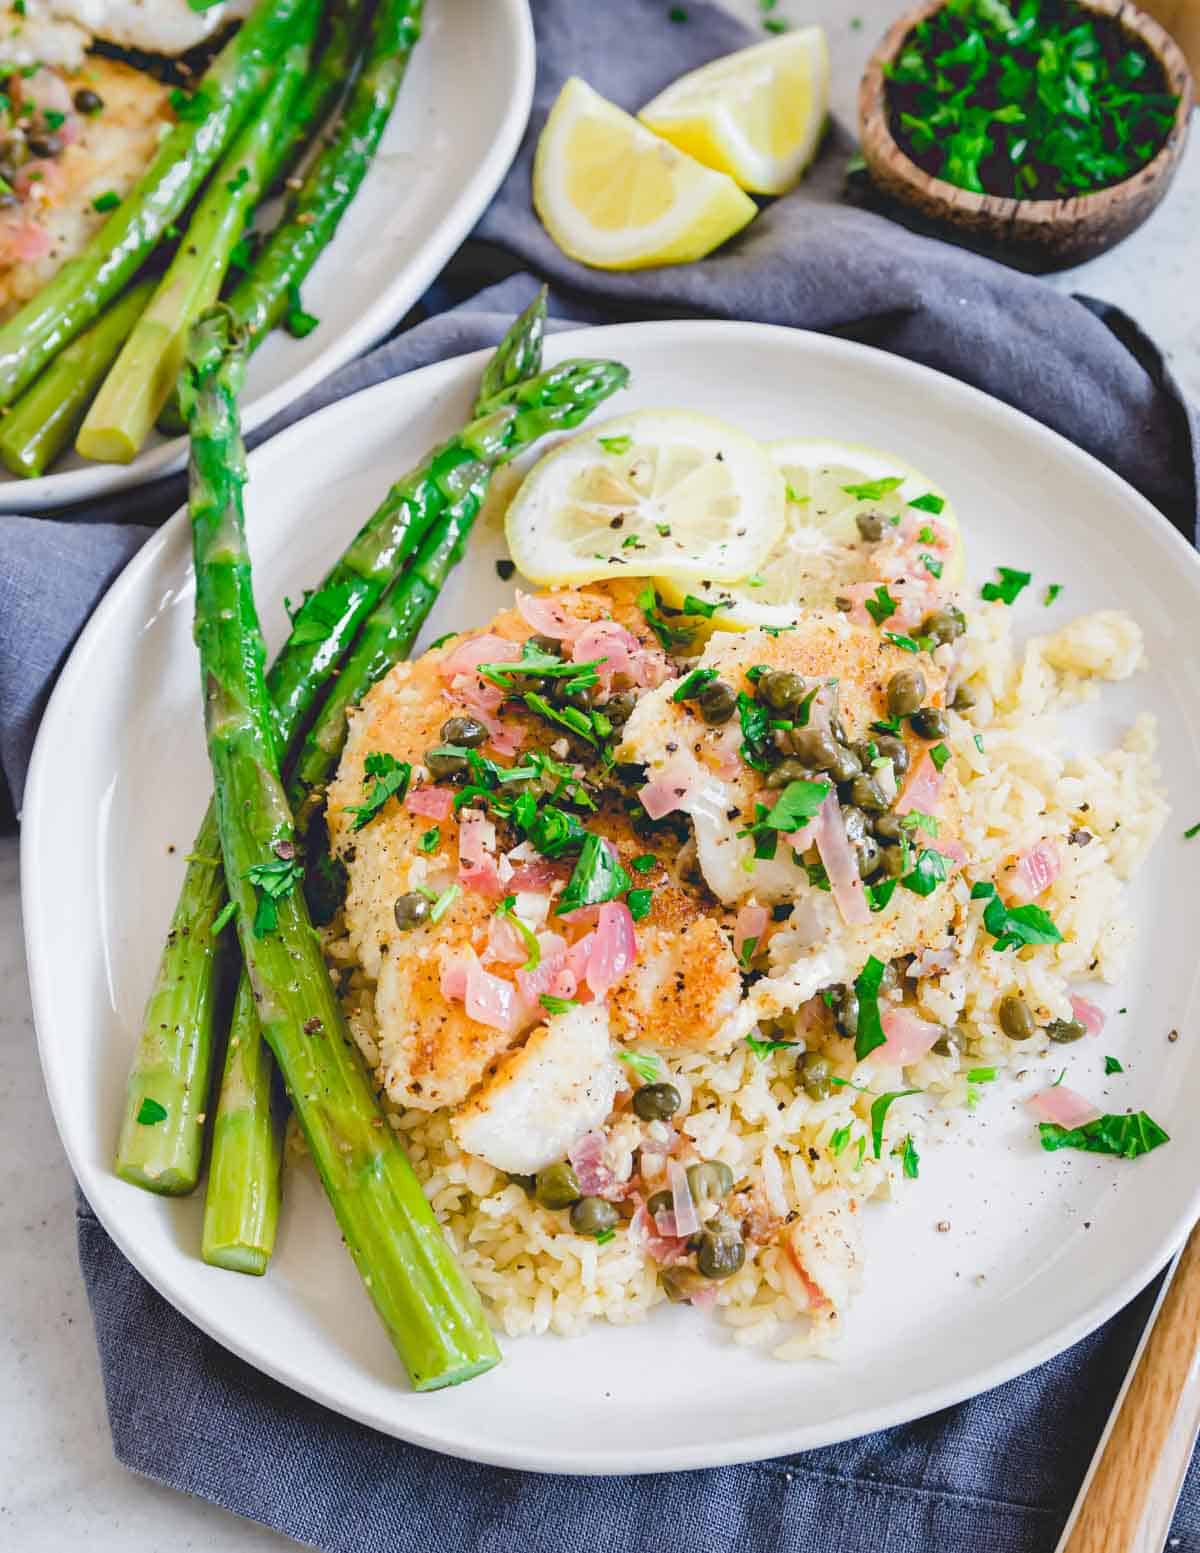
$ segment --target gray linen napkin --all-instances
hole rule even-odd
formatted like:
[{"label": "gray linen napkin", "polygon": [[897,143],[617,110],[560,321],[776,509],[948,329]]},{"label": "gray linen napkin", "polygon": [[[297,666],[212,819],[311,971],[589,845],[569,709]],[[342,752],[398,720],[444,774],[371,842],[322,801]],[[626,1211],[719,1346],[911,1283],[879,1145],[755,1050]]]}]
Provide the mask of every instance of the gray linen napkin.
[{"label": "gray linen napkin", "polygon": [[[555,1479],[451,1462],[348,1423],[251,1370],[200,1333],[144,1284],[81,1201],[79,1251],[94,1314],[116,1452],[130,1468],[191,1491],[335,1553],[430,1553],[434,1548],[493,1553],[663,1553],[683,1546],[704,1553],[735,1547],[815,1553],[924,1553],[933,1549],[987,1549],[989,1553],[1050,1553],[1145,1317],[1149,1292],[1093,1336],[1042,1368],[951,1411],[841,1446],[750,1466],[653,1478]],[[730,16],[693,0],[688,26],[671,26],[663,0],[607,0],[589,5],[534,0],[540,70],[533,120],[517,163],[470,244],[426,301],[443,309],[495,276],[529,267],[556,281],[555,314],[577,320],[702,314],[756,319],[839,332],[936,366],[1014,403],[1095,453],[1148,495],[1190,536],[1196,519],[1195,426],[1156,350],[1124,316],[836,203],[849,137],[836,129],[805,188],[767,208],[740,240],[701,265],[630,276],[599,276],[561,257],[529,213],[531,145],[564,76],[575,71],[632,108],[682,70],[752,39]],[[17,797],[47,686],[91,607],[148,531],[121,520],[157,521],[179,501],[179,481],[57,520],[0,518],[0,763]],[[535,283],[517,276],[401,336],[336,376],[262,435],[336,397],[434,359],[493,342]],[[1200,1477],[1192,1470],[1175,1523],[1173,1546],[1200,1553]]]}]

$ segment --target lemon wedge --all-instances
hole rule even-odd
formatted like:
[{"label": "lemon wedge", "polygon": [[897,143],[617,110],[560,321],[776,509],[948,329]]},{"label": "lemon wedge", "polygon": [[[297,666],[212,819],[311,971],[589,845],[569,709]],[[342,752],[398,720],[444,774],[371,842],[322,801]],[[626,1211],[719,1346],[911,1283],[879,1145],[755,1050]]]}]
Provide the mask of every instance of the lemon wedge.
[{"label": "lemon wedge", "polygon": [[743,227],[756,214],[756,206],[728,176],[705,167],[654,134],[576,77],[566,80],[539,139],[533,169],[533,204],[549,235],[568,256],[597,268],[623,270],[690,261],[703,257]]},{"label": "lemon wedge", "polygon": [[681,597],[704,581],[723,582],[751,574],[779,539],[784,529],[784,481],[766,449],[734,428],[708,416],[673,410],[648,410],[620,416],[573,437],[542,458],[529,473],[506,513],[505,530],[509,553],[524,577],[541,584],[573,585],[604,578],[656,576],[678,583]]},{"label": "lemon wedge", "polygon": [[638,116],[647,127],[705,165],[732,177],[741,188],[763,194],[779,195],[795,185],[815,155],[828,114],[829,58],[825,32],[818,26],[809,26],[726,56],[681,77],[646,105]]},{"label": "lemon wedge", "polygon": [[730,585],[715,578],[686,590],[664,573],[658,585],[665,603],[681,609],[687,592],[718,609],[712,623],[728,630],[794,624],[799,607],[830,608],[849,585],[880,580],[872,562],[879,541],[866,540],[858,522],[861,516],[870,535],[877,528],[883,541],[906,545],[915,564],[948,595],[961,585],[965,572],[965,552],[957,516],[944,491],[921,472],[893,454],[866,446],[822,440],[791,439],[770,444],[767,450],[783,477],[786,498],[785,527],[757,568]]}]

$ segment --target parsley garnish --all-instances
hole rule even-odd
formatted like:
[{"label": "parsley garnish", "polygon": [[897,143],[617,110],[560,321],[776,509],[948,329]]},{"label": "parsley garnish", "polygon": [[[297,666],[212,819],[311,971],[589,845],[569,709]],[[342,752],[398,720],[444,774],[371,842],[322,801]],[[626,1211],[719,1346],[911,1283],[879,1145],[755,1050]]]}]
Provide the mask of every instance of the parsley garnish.
[{"label": "parsley garnish", "polygon": [[1062,585],[1054,583],[1046,587],[1043,603],[1045,607],[1050,607],[1062,591]]},{"label": "parsley garnish", "polygon": [[746,1045],[760,1061],[765,1059],[770,1053],[792,1047],[798,1044],[794,1041],[780,1040],[763,1040],[749,1034],[746,1038]]},{"label": "parsley garnish", "polygon": [[1197,822],[1183,831],[1183,839],[1192,839],[1198,834],[1200,834],[1200,822]]},{"label": "parsley garnish", "polygon": [[136,1117],[137,1123],[141,1125],[155,1125],[166,1119],[168,1114],[167,1109],[155,1100],[147,1096],[142,1098]]},{"label": "parsley garnish", "polygon": [[660,1072],[660,1062],[656,1056],[633,1049],[628,1049],[618,1053],[618,1059],[624,1063],[645,1083],[652,1083],[658,1080]]},{"label": "parsley garnish", "polygon": [[660,614],[658,606],[660,601],[656,590],[651,586],[641,591],[637,596],[636,602],[643,612],[647,624],[665,651],[669,651],[674,647],[689,644],[695,633],[692,628],[683,628],[672,625]]},{"label": "parsley garnish", "polygon": [[951,757],[951,750],[943,743],[939,743],[931,748],[929,753],[936,769],[940,772],[944,767]]},{"label": "parsley garnish", "polygon": [[400,762],[388,753],[373,752],[367,755],[364,764],[364,786],[367,778],[374,779],[373,785],[367,792],[363,804],[347,806],[347,811],[356,816],[351,828],[355,832],[360,831],[377,815],[389,799],[394,796],[402,800],[407,790],[411,776],[411,764]]},{"label": "parsley garnish", "polygon": [[901,1151],[902,1167],[904,1176],[910,1179],[918,1179],[920,1158],[911,1134],[905,1137]]},{"label": "parsley garnish", "polygon": [[615,898],[629,889],[631,882],[610,843],[594,833],[587,833],[583,842],[580,854],[562,897],[555,911],[555,915],[563,915],[583,907],[602,904]]},{"label": "parsley garnish", "polygon": [[738,963],[743,970],[749,970],[759,943],[759,936],[748,936],[743,942],[738,954]]},{"label": "parsley garnish", "polygon": [[762,771],[767,769],[767,752],[770,740],[770,714],[768,708],[743,691],[738,691],[737,706],[743,741],[740,747],[741,758],[753,768]]},{"label": "parsley garnish", "polygon": [[530,691],[524,694],[523,701],[528,708],[548,721],[564,727],[593,746],[597,745],[597,736],[591,715],[575,707],[556,708],[540,693]]},{"label": "parsley garnish", "polygon": [[1106,1055],[1104,1059],[1104,1069],[1105,1075],[1121,1074],[1125,1071],[1120,1061],[1111,1055]]},{"label": "parsley garnish", "polygon": [[[992,947],[1001,952],[1017,947],[1062,942],[1062,936],[1049,914],[1042,908],[1031,903],[1009,908],[991,886],[992,891],[983,915],[984,926],[996,940]],[[977,883],[972,890],[972,898],[980,898],[976,893],[981,887]]]},{"label": "parsley garnish", "polygon": [[647,873],[653,870],[657,864],[658,860],[654,854],[647,853],[638,856],[632,860],[631,865],[638,873]]},{"label": "parsley garnish", "polygon": [[319,326],[320,319],[303,309],[298,286],[293,284],[288,287],[288,307],[283,320],[286,331],[294,338],[304,338]]},{"label": "parsley garnish", "polygon": [[981,597],[987,601],[1000,601],[1011,606],[1019,595],[1031,580],[1031,573],[1002,566],[996,568],[1000,581],[985,583],[981,589]]},{"label": "parsley garnish", "polygon": [[790,834],[801,829],[814,818],[830,792],[830,783],[800,779],[789,783],[781,791],[773,807],[756,804],[754,823],[737,832],[739,837],[747,836],[753,839],[755,858],[769,861],[775,856],[778,834]]},{"label": "parsley garnish", "polygon": [[850,1139],[852,1129],[850,1123],[835,1130],[830,1136],[829,1147],[831,1155],[836,1158],[843,1152]]},{"label": "parsley garnish", "polygon": [[565,1013],[574,1008],[580,1006],[578,1000],[557,997],[547,994],[541,994],[539,998],[539,1003],[546,1012],[552,1015],[557,1015]]},{"label": "parsley garnish", "polygon": [[254,937],[260,938],[276,930],[278,925],[277,903],[288,896],[303,878],[303,864],[295,856],[252,865],[245,875],[258,892],[257,908],[253,925]]},{"label": "parsley garnish", "polygon": [[114,191],[108,190],[92,200],[93,209],[99,213],[105,213],[117,209],[121,202],[120,196]]},{"label": "parsley garnish", "polygon": [[918,854],[914,867],[902,877],[901,882],[905,888],[922,897],[928,897],[947,877],[946,860],[942,853],[927,847]]},{"label": "parsley garnish", "polygon": [[683,606],[683,613],[690,615],[697,615],[710,620],[717,612],[718,604],[706,602],[689,593],[685,595]]},{"label": "parsley garnish", "polygon": [[941,579],[943,572],[943,562],[926,553],[921,553],[919,559],[927,572],[936,579]]},{"label": "parsley garnish", "polygon": [[708,668],[695,668],[682,678],[671,697],[673,702],[680,703],[695,698],[704,686],[717,677],[716,669]]},{"label": "parsley garnish", "polygon": [[1042,1148],[1049,1151],[1070,1148],[1133,1159],[1147,1153],[1169,1141],[1169,1135],[1143,1111],[1124,1114],[1106,1114],[1078,1128],[1068,1130],[1057,1124],[1039,1123]]},{"label": "parsley garnish", "polygon": [[899,607],[884,584],[877,587],[873,596],[864,600],[865,607],[877,626],[882,625],[883,621],[895,613]]},{"label": "parsley garnish", "polygon": [[629,889],[626,895],[626,903],[635,922],[641,921],[649,914],[652,907],[653,891],[648,888]]},{"label": "parsley garnish", "polygon": [[618,435],[607,437],[598,437],[598,443],[607,453],[618,456],[628,452],[634,443],[631,435]]},{"label": "parsley garnish", "polygon": [[869,1053],[887,1042],[881,1023],[878,1002],[878,996],[884,972],[883,962],[871,955],[853,984],[859,1000],[859,1013],[855,1043],[855,1053],[857,1061],[862,1061]]},{"label": "parsley garnish", "polygon": [[870,1106],[871,1133],[874,1156],[878,1160],[881,1155],[883,1128],[886,1116],[890,1107],[896,1100],[921,1093],[919,1089],[908,1089],[903,1091],[887,1092],[877,1097]]},{"label": "parsley garnish", "polygon": [[169,93],[169,102],[178,119],[183,122],[198,122],[207,117],[212,107],[211,99],[203,89],[190,95],[177,88]]},{"label": "parsley garnish", "polygon": [[540,678],[562,678],[567,682],[563,688],[567,692],[591,688],[597,684],[596,669],[607,660],[602,658],[581,662],[574,662],[538,648],[530,639],[523,644],[521,660],[514,662],[483,663],[477,666],[475,673],[510,694],[515,692],[514,679],[528,674]]},{"label": "parsley garnish", "polygon": [[904,482],[903,477],[884,477],[876,480],[841,486],[841,490],[857,501],[877,501],[899,488]]},{"label": "parsley garnish", "polygon": [[443,918],[450,907],[462,892],[461,887],[458,883],[452,883],[436,898],[431,907],[429,919],[432,924],[436,924]]},{"label": "parsley garnish", "polygon": [[967,1073],[966,1078],[969,1083],[986,1083],[996,1081],[999,1072],[995,1066],[984,1066],[971,1069]]},{"label": "parsley garnish", "polygon": [[[945,506],[945,499],[931,492],[927,492],[909,502],[907,506],[936,515],[940,514]],[[931,542],[930,539],[923,542]]]},{"label": "parsley garnish", "polygon": [[875,912],[883,910],[890,901],[899,883],[899,879],[893,876],[882,880],[875,884],[869,884],[864,887],[864,891],[870,911]]},{"label": "parsley garnish", "polygon": [[605,1245],[612,1241],[615,1237],[615,1229],[610,1227],[596,1233],[594,1238],[598,1245]]},{"label": "parsley garnish", "polygon": [[526,949],[527,959],[521,967],[522,971],[531,972],[537,970],[541,962],[541,951],[537,936],[531,928],[515,912],[516,895],[509,895],[502,900],[496,909],[496,914],[506,919],[518,933]]},{"label": "parsley garnish", "polygon": [[419,843],[420,850],[427,854],[435,852],[441,844],[441,833],[440,826],[435,824],[421,835]]},{"label": "parsley garnish", "polygon": [[890,632],[884,632],[884,637],[903,651],[915,654],[923,650],[928,650],[932,643],[930,638],[926,637],[914,638],[903,633]]},{"label": "parsley garnish", "polygon": [[939,828],[937,820],[932,816],[917,810],[909,810],[900,820],[901,829],[910,833],[918,829],[935,838],[939,835]]}]

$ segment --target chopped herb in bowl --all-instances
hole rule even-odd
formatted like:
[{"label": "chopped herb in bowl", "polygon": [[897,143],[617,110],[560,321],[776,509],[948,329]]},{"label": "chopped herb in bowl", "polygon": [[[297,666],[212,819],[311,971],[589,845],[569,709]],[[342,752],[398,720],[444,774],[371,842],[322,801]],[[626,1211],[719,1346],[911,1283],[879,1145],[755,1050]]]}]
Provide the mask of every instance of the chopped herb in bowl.
[{"label": "chopped herb in bowl", "polygon": [[925,172],[976,193],[1019,199],[1056,199],[1095,192],[1126,180],[1153,159],[1170,134],[1178,99],[1167,90],[1161,64],[1113,18],[1089,11],[1071,0],[951,0],[915,26],[886,72],[889,124],[896,142]]}]

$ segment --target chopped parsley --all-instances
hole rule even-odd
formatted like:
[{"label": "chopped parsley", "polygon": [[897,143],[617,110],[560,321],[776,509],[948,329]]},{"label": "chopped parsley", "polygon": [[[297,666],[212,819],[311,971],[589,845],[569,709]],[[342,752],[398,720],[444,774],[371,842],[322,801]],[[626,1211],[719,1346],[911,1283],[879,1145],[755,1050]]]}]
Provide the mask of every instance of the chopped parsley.
[{"label": "chopped parsley", "polygon": [[538,969],[541,962],[541,951],[536,932],[515,913],[516,895],[509,895],[504,898],[496,908],[496,914],[508,921],[518,934],[526,950],[527,958],[521,969],[526,972],[532,972]]},{"label": "chopped parsley", "polygon": [[618,1053],[618,1059],[625,1064],[645,1083],[655,1083],[659,1078],[661,1067],[659,1060],[656,1056],[633,1049],[628,1049]]},{"label": "chopped parsley", "polygon": [[1053,583],[1046,588],[1043,600],[1044,607],[1052,605],[1062,591],[1062,585]]},{"label": "chopped parsley", "polygon": [[529,638],[522,646],[522,657],[516,662],[496,662],[479,664],[474,672],[510,695],[516,693],[516,681],[522,676],[531,675],[539,679],[558,678],[565,680],[564,692],[593,688],[598,680],[596,670],[606,660],[602,658],[581,662],[565,660],[556,654],[544,651]]},{"label": "chopped parsley", "polygon": [[202,89],[191,95],[177,88],[169,93],[169,103],[177,118],[183,122],[199,122],[207,117],[213,105],[207,93]]},{"label": "chopped parsley", "polygon": [[1031,903],[1009,908],[995,891],[994,885],[976,884],[972,888],[972,898],[988,898],[983,916],[984,926],[994,937],[993,949],[1000,952],[1029,945],[1048,944],[1062,942],[1062,935],[1048,913],[1043,908]]},{"label": "chopped parsley", "polygon": [[615,1237],[615,1229],[610,1227],[596,1233],[594,1237],[597,1245],[605,1245],[612,1241]]},{"label": "chopped parsley", "polygon": [[815,817],[830,792],[829,782],[800,779],[789,783],[781,791],[773,807],[756,804],[754,823],[736,833],[739,837],[748,836],[753,840],[755,859],[769,860],[775,857],[779,833],[790,834],[801,829]]},{"label": "chopped parsley", "polygon": [[247,166],[242,165],[237,171],[233,178],[227,181],[225,187],[230,194],[237,194],[250,180],[250,172]]},{"label": "chopped parsley", "polygon": [[836,1158],[844,1151],[850,1139],[852,1129],[851,1125],[847,1124],[835,1130],[830,1136],[829,1147],[831,1155]]},{"label": "chopped parsley", "polygon": [[771,720],[768,708],[746,692],[739,691],[737,697],[737,708],[743,741],[740,747],[741,758],[754,769],[765,771],[768,765],[767,754],[770,742]]},{"label": "chopped parsley", "polygon": [[936,818],[921,811],[913,809],[905,813],[900,821],[901,829],[910,833],[918,829],[935,838],[939,835],[939,827]]},{"label": "chopped parsley", "polygon": [[685,595],[683,606],[683,613],[689,615],[697,615],[710,620],[717,612],[718,604],[706,602],[689,593]]},{"label": "chopped parsley", "polygon": [[657,866],[658,860],[654,854],[647,853],[638,856],[632,860],[631,865],[638,873],[647,873],[651,871]]},{"label": "chopped parsley", "polygon": [[1183,839],[1192,839],[1198,834],[1200,834],[1200,821],[1184,830],[1183,835]]},{"label": "chopped parsley", "polygon": [[526,706],[549,722],[558,724],[595,747],[598,741],[596,728],[593,719],[594,715],[572,706],[554,707],[541,693],[529,691],[522,698]]},{"label": "chopped parsley", "polygon": [[651,586],[641,591],[637,596],[636,602],[643,612],[647,624],[664,650],[669,651],[675,647],[690,644],[695,633],[692,628],[682,628],[671,624],[659,611],[660,600],[656,590]]},{"label": "chopped parsley", "polygon": [[951,757],[951,751],[945,743],[939,743],[930,748],[930,756],[936,768],[940,772],[944,767]]},{"label": "chopped parsley", "polygon": [[144,1126],[155,1125],[165,1120],[168,1114],[167,1109],[154,1099],[146,1096],[141,1101],[136,1117],[137,1123]]},{"label": "chopped parsley", "polygon": [[1104,1071],[1105,1075],[1123,1074],[1125,1071],[1120,1061],[1111,1055],[1106,1055],[1104,1059]]},{"label": "chopped parsley", "polygon": [[876,913],[883,910],[891,900],[900,881],[897,877],[892,876],[884,879],[874,884],[869,884],[864,887],[864,892],[870,911]]},{"label": "chopped parsley", "polygon": [[903,1091],[887,1092],[877,1097],[870,1106],[871,1133],[874,1157],[878,1160],[881,1156],[883,1131],[887,1113],[893,1103],[897,1100],[921,1093],[920,1089],[908,1089]]},{"label": "chopped parsley", "polygon": [[432,924],[438,923],[445,915],[454,902],[462,892],[460,885],[456,882],[451,884],[436,898],[431,907],[429,919]]},{"label": "chopped parsley", "polygon": [[841,490],[857,501],[877,501],[896,490],[904,483],[903,477],[883,477],[877,480],[841,486]]},{"label": "chopped parsley", "polygon": [[1011,606],[1022,591],[1031,581],[1032,573],[1001,566],[996,568],[1000,580],[996,582],[986,582],[981,589],[981,597],[987,601],[1000,601],[1007,605]]},{"label": "chopped parsley", "polygon": [[609,454],[618,456],[627,453],[633,445],[633,439],[629,434],[606,437],[598,437],[598,444]]},{"label": "chopped parsley", "polygon": [[927,637],[914,638],[906,634],[887,631],[883,633],[885,638],[890,641],[897,647],[906,652],[915,654],[921,651],[928,651],[932,646],[932,640]]},{"label": "chopped parsley", "polygon": [[108,190],[92,200],[93,209],[99,213],[106,213],[118,208],[121,202],[120,196],[114,190]]},{"label": "chopped parsley", "polygon": [[763,1040],[749,1034],[746,1038],[746,1043],[749,1048],[760,1061],[765,1059],[770,1053],[793,1047],[799,1043],[794,1041],[778,1040]]},{"label": "chopped parsley", "polygon": [[298,286],[293,284],[288,287],[288,306],[283,321],[285,329],[294,338],[304,338],[316,329],[320,322],[319,318],[305,311],[302,305]]},{"label": "chopped parsley", "polygon": [[985,1066],[971,1069],[967,1072],[966,1076],[968,1083],[987,1083],[995,1081],[999,1073],[995,1066]]},{"label": "chopped parsley", "polygon": [[923,897],[927,897],[935,891],[938,885],[947,879],[946,859],[944,855],[932,848],[925,848],[917,856],[913,868],[902,877],[900,882],[909,891]]},{"label": "chopped parsley", "polygon": [[740,967],[744,970],[749,970],[755,953],[758,947],[759,941],[758,936],[748,936],[744,940],[738,954],[738,960]]},{"label": "chopped parsley", "polygon": [[653,892],[650,888],[629,889],[626,895],[626,902],[633,920],[637,922],[648,916],[652,908]]},{"label": "chopped parsley", "polygon": [[886,1037],[881,1024],[878,999],[884,973],[884,964],[872,954],[867,960],[862,971],[855,980],[854,986],[859,1002],[859,1013],[855,1043],[855,1053],[857,1061],[862,1061],[872,1051],[886,1043]]},{"label": "chopped parsley", "polygon": [[429,854],[434,852],[439,848],[441,841],[441,830],[439,825],[435,824],[421,835],[419,843],[420,850],[424,853]]},{"label": "chopped parsley", "polygon": [[558,997],[543,993],[539,998],[539,1003],[546,1012],[552,1015],[559,1015],[579,1006],[578,1000]]},{"label": "chopped parsley", "polygon": [[1054,1123],[1040,1123],[1041,1146],[1048,1151],[1069,1148],[1133,1159],[1145,1154],[1169,1141],[1169,1135],[1143,1111],[1123,1114],[1106,1114],[1078,1128],[1068,1129]]},{"label": "chopped parsley", "polygon": [[[945,506],[945,499],[932,492],[927,492],[909,502],[907,506],[936,515],[940,514]],[[924,542],[932,542],[928,540]]]},{"label": "chopped parsley", "polygon": [[717,677],[716,669],[708,668],[694,668],[682,678],[671,696],[672,702],[681,703],[696,698],[705,685]]},{"label": "chopped parsley", "polygon": [[631,880],[621,865],[611,844],[598,835],[589,832],[585,835],[579,857],[555,913],[560,916],[587,906],[603,904],[630,889]]},{"label": "chopped parsley", "polygon": [[278,902],[288,896],[303,879],[303,864],[298,858],[292,856],[254,865],[244,874],[258,892],[257,907],[253,925],[254,937],[259,938],[275,931],[278,925]]},{"label": "chopped parsley", "polygon": [[941,579],[943,572],[943,562],[926,553],[921,553],[919,559],[927,572],[936,579]]},{"label": "chopped parsley", "polygon": [[668,18],[672,23],[679,24],[685,24],[689,19],[689,14],[685,8],[678,5],[673,5],[668,12]]},{"label": "chopped parsley", "polygon": [[390,798],[396,797],[402,800],[408,788],[412,772],[410,763],[398,761],[389,753],[372,752],[366,756],[364,763],[364,787],[367,779],[373,779],[373,784],[366,793],[363,804],[347,806],[347,812],[355,815],[351,831],[358,832],[374,819]]},{"label": "chopped parsley", "polygon": [[865,607],[877,626],[881,626],[883,622],[897,611],[898,606],[885,585],[881,584],[877,587],[873,596],[864,600]]},{"label": "chopped parsley", "polygon": [[904,1176],[910,1179],[917,1179],[919,1175],[920,1156],[910,1133],[905,1138],[900,1151]]}]

